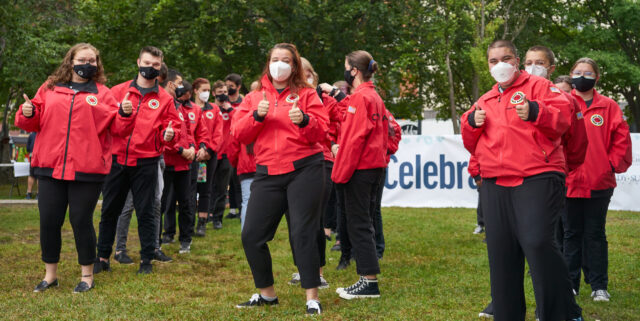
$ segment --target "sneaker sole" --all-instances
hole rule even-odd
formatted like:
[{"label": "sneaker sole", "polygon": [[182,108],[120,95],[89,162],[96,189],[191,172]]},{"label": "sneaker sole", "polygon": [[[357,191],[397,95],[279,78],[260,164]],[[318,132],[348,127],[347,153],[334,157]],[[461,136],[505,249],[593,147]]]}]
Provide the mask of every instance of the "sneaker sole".
[{"label": "sneaker sole", "polygon": [[135,263],[133,261],[129,263],[130,262],[121,262],[117,260],[113,259],[120,264],[125,265],[131,265]]},{"label": "sneaker sole", "polygon": [[594,298],[593,301],[596,302],[609,302],[610,300],[611,299],[603,298]]},{"label": "sneaker sole", "polygon": [[477,315],[482,318],[488,318],[492,319],[493,317],[493,315],[482,312]]},{"label": "sneaker sole", "polygon": [[236,305],[235,308],[240,309],[254,308],[261,307],[276,307],[280,305],[278,304],[268,304],[270,305],[264,304],[266,305],[258,306],[246,306]]},{"label": "sneaker sole", "polygon": [[341,292],[339,296],[344,299],[350,300],[353,299],[358,299],[375,298],[379,298],[380,296],[380,294],[374,295],[352,295],[345,292]]},{"label": "sneaker sole", "polygon": [[156,259],[152,259],[151,262],[166,263],[170,263],[174,261],[172,260],[167,260],[165,261]]},{"label": "sneaker sole", "polygon": [[326,284],[327,285],[322,285],[318,286],[318,289],[326,289],[330,288],[330,285]]}]

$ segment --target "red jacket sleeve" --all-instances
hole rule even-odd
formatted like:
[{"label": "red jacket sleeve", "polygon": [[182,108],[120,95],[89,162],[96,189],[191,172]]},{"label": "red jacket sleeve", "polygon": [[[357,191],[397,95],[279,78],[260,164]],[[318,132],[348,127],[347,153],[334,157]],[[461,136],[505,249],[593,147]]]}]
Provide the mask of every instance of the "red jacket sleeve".
[{"label": "red jacket sleeve", "polygon": [[[475,109],[481,109],[477,103],[472,106],[472,108],[463,114],[461,118],[461,133],[464,147],[472,154],[475,154],[475,150],[478,141],[484,130],[484,126],[476,128],[472,126],[469,122],[469,118],[474,116]],[[484,124],[486,124],[487,119]]]},{"label": "red jacket sleeve", "polygon": [[530,115],[537,109],[537,117],[533,123],[535,127],[539,130],[550,140],[554,140],[561,137],[570,126],[569,116],[572,108],[569,101],[562,93],[553,91],[551,89],[550,83],[541,82],[541,85],[536,88],[538,95],[535,101],[529,101]]},{"label": "red jacket sleeve", "polygon": [[[180,146],[181,142],[181,136],[184,135],[189,136],[186,130],[181,129],[185,127],[179,117],[173,101],[169,101],[165,103],[164,110],[164,118],[162,121],[161,129],[159,132],[159,139],[165,146],[171,150],[177,151]],[[174,136],[172,140],[167,143],[164,139],[164,134],[168,125],[171,121],[171,126],[174,131]]]},{"label": "red jacket sleeve", "polygon": [[584,119],[581,114],[579,105],[576,99],[567,94],[566,96],[572,104],[572,114],[570,115],[571,123],[569,128],[563,136],[563,140],[568,171],[570,172],[579,167],[584,161],[588,145],[588,140],[584,123]]},{"label": "red jacket sleeve", "polygon": [[[232,135],[242,143],[247,144],[253,143],[263,127],[264,123],[256,120],[254,117],[254,111],[257,111],[258,104],[262,97],[262,92],[254,91],[246,96],[242,103],[235,110],[232,120],[231,129]],[[259,100],[255,101],[253,100],[260,96]],[[273,102],[269,103],[273,106]],[[268,93],[267,95],[269,100]]]},{"label": "red jacket sleeve", "polygon": [[321,143],[325,140],[327,131],[328,131],[327,124],[329,122],[329,118],[323,104],[314,90],[308,90],[306,95],[300,97],[301,100],[304,99],[298,106],[308,119],[307,124],[299,129],[301,136],[305,138],[310,143],[320,142]]},{"label": "red jacket sleeve", "polygon": [[241,147],[239,142],[236,138],[232,136],[229,145],[227,156],[232,166],[237,169],[239,157],[240,147]]},{"label": "red jacket sleeve", "polygon": [[477,159],[474,155],[471,155],[470,158],[468,167],[468,171],[471,176],[475,179],[480,176],[480,165]]},{"label": "red jacket sleeve", "polygon": [[336,173],[338,168],[334,167],[333,177],[350,178],[355,171],[362,153],[364,146],[367,137],[374,127],[370,120],[368,107],[361,95],[357,99],[351,99],[350,104],[355,110],[352,112],[347,112],[344,120],[341,126],[341,133],[339,150],[337,156],[336,162],[342,162],[340,168],[340,173]]},{"label": "red jacket sleeve", "polygon": [[387,117],[389,121],[389,136],[387,152],[388,155],[392,155],[396,153],[399,147],[399,143],[401,140],[402,131],[400,126],[390,112],[390,111],[385,108],[385,112]]},{"label": "red jacket sleeve", "polygon": [[[210,138],[209,131],[201,113],[197,123],[196,124],[195,136],[197,145],[196,149],[200,149],[200,146],[204,144],[205,149],[212,149],[212,143]],[[194,107],[197,108],[199,107]]]},{"label": "red jacket sleeve", "polygon": [[623,119],[621,110],[615,102],[609,106],[611,116],[609,118],[612,120],[611,135],[608,154],[609,161],[615,173],[623,173],[632,165],[632,147],[629,127],[625,120]]},{"label": "red jacket sleeve", "polygon": [[33,112],[31,117],[27,117],[23,115],[22,110],[22,105],[20,105],[15,118],[14,125],[28,132],[40,132],[40,116],[43,111],[45,101],[44,101],[47,89],[47,82],[44,82],[38,90],[35,96],[31,100],[33,107]]},{"label": "red jacket sleeve", "polygon": [[[110,112],[115,112],[115,116],[112,120],[110,126],[110,130],[111,134],[115,136],[124,137],[128,136],[132,133],[135,126],[135,121],[137,113],[135,109],[133,110],[131,114],[127,116],[122,116],[119,105],[116,100],[110,89],[105,86],[104,88],[105,92],[102,98],[102,103],[106,105],[106,109]],[[101,117],[95,117],[96,121]]]}]

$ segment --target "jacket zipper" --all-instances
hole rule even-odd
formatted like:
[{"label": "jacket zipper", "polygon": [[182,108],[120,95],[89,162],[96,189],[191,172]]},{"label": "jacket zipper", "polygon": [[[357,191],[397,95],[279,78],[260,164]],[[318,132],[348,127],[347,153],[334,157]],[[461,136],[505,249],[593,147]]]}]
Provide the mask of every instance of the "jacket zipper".
[{"label": "jacket zipper", "polygon": [[542,146],[540,144],[534,136],[534,140],[542,152],[543,156],[544,154],[545,162],[548,163],[549,163],[549,160],[546,152]]},{"label": "jacket zipper", "polygon": [[[278,133],[277,128],[274,129],[275,141],[275,152],[277,156],[278,148]],[[276,99],[274,109],[274,115],[276,115],[277,114],[278,98],[277,96]]]},{"label": "jacket zipper", "polygon": [[[125,158],[124,165],[127,166],[128,156],[129,147],[131,139],[132,139],[133,131],[132,132],[128,140],[125,152]],[[140,105],[141,105],[142,99],[140,99],[136,110],[136,115],[139,111]]]},{"label": "jacket zipper", "polygon": [[75,98],[78,92],[74,92],[71,102],[69,113],[68,124],[66,141],[65,146],[64,159],[62,172],[61,179],[64,180],[64,176],[66,168],[67,157],[68,149],[70,134],[70,128],[72,116],[72,111]]}]

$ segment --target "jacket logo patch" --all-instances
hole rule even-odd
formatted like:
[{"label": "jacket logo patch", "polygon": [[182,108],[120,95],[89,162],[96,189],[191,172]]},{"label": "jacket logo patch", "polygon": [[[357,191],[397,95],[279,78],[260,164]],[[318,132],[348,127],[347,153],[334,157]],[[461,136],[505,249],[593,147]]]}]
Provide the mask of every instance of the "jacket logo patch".
[{"label": "jacket logo patch", "polygon": [[355,114],[356,112],[356,108],[352,106],[348,106],[348,110],[346,110],[350,113]]},{"label": "jacket logo patch", "polygon": [[299,100],[299,96],[296,94],[291,94],[286,97],[286,101],[289,103],[293,103]]},{"label": "jacket logo patch", "polygon": [[189,112],[188,115],[189,119],[191,120],[195,120],[195,118],[196,118],[194,113],[193,112]]},{"label": "jacket logo patch", "polygon": [[603,125],[604,121],[603,117],[602,116],[598,114],[593,114],[590,119],[593,125],[594,125],[599,127]]},{"label": "jacket logo patch", "polygon": [[94,95],[90,95],[86,97],[86,101],[89,105],[94,106],[96,106],[98,104],[98,100],[97,97],[93,96]]},{"label": "jacket logo patch", "polygon": [[229,118],[230,118],[228,113],[224,113],[220,112],[220,116],[221,115],[224,121],[229,120]]},{"label": "jacket logo patch", "polygon": [[183,114],[181,113],[179,113],[179,117],[183,122],[185,120]]},{"label": "jacket logo patch", "polygon": [[205,113],[205,114],[208,119],[213,119],[214,117],[214,116],[213,112],[209,112],[211,111]]},{"label": "jacket logo patch", "polygon": [[523,103],[525,99],[525,95],[523,92],[519,91],[515,93],[514,93],[510,100],[510,103],[514,105],[517,105]]},{"label": "jacket logo patch", "polygon": [[155,110],[155,109],[159,108],[160,104],[158,100],[154,99],[153,99],[148,102],[148,105],[150,108]]}]

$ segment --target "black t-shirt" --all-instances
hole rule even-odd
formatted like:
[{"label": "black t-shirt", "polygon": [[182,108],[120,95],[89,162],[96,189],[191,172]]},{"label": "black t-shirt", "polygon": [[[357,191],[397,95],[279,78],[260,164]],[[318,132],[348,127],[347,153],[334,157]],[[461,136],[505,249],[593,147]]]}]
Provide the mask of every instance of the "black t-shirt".
[{"label": "black t-shirt", "polygon": [[592,99],[585,101],[586,106],[589,107],[590,107],[593,101],[593,97]]}]

